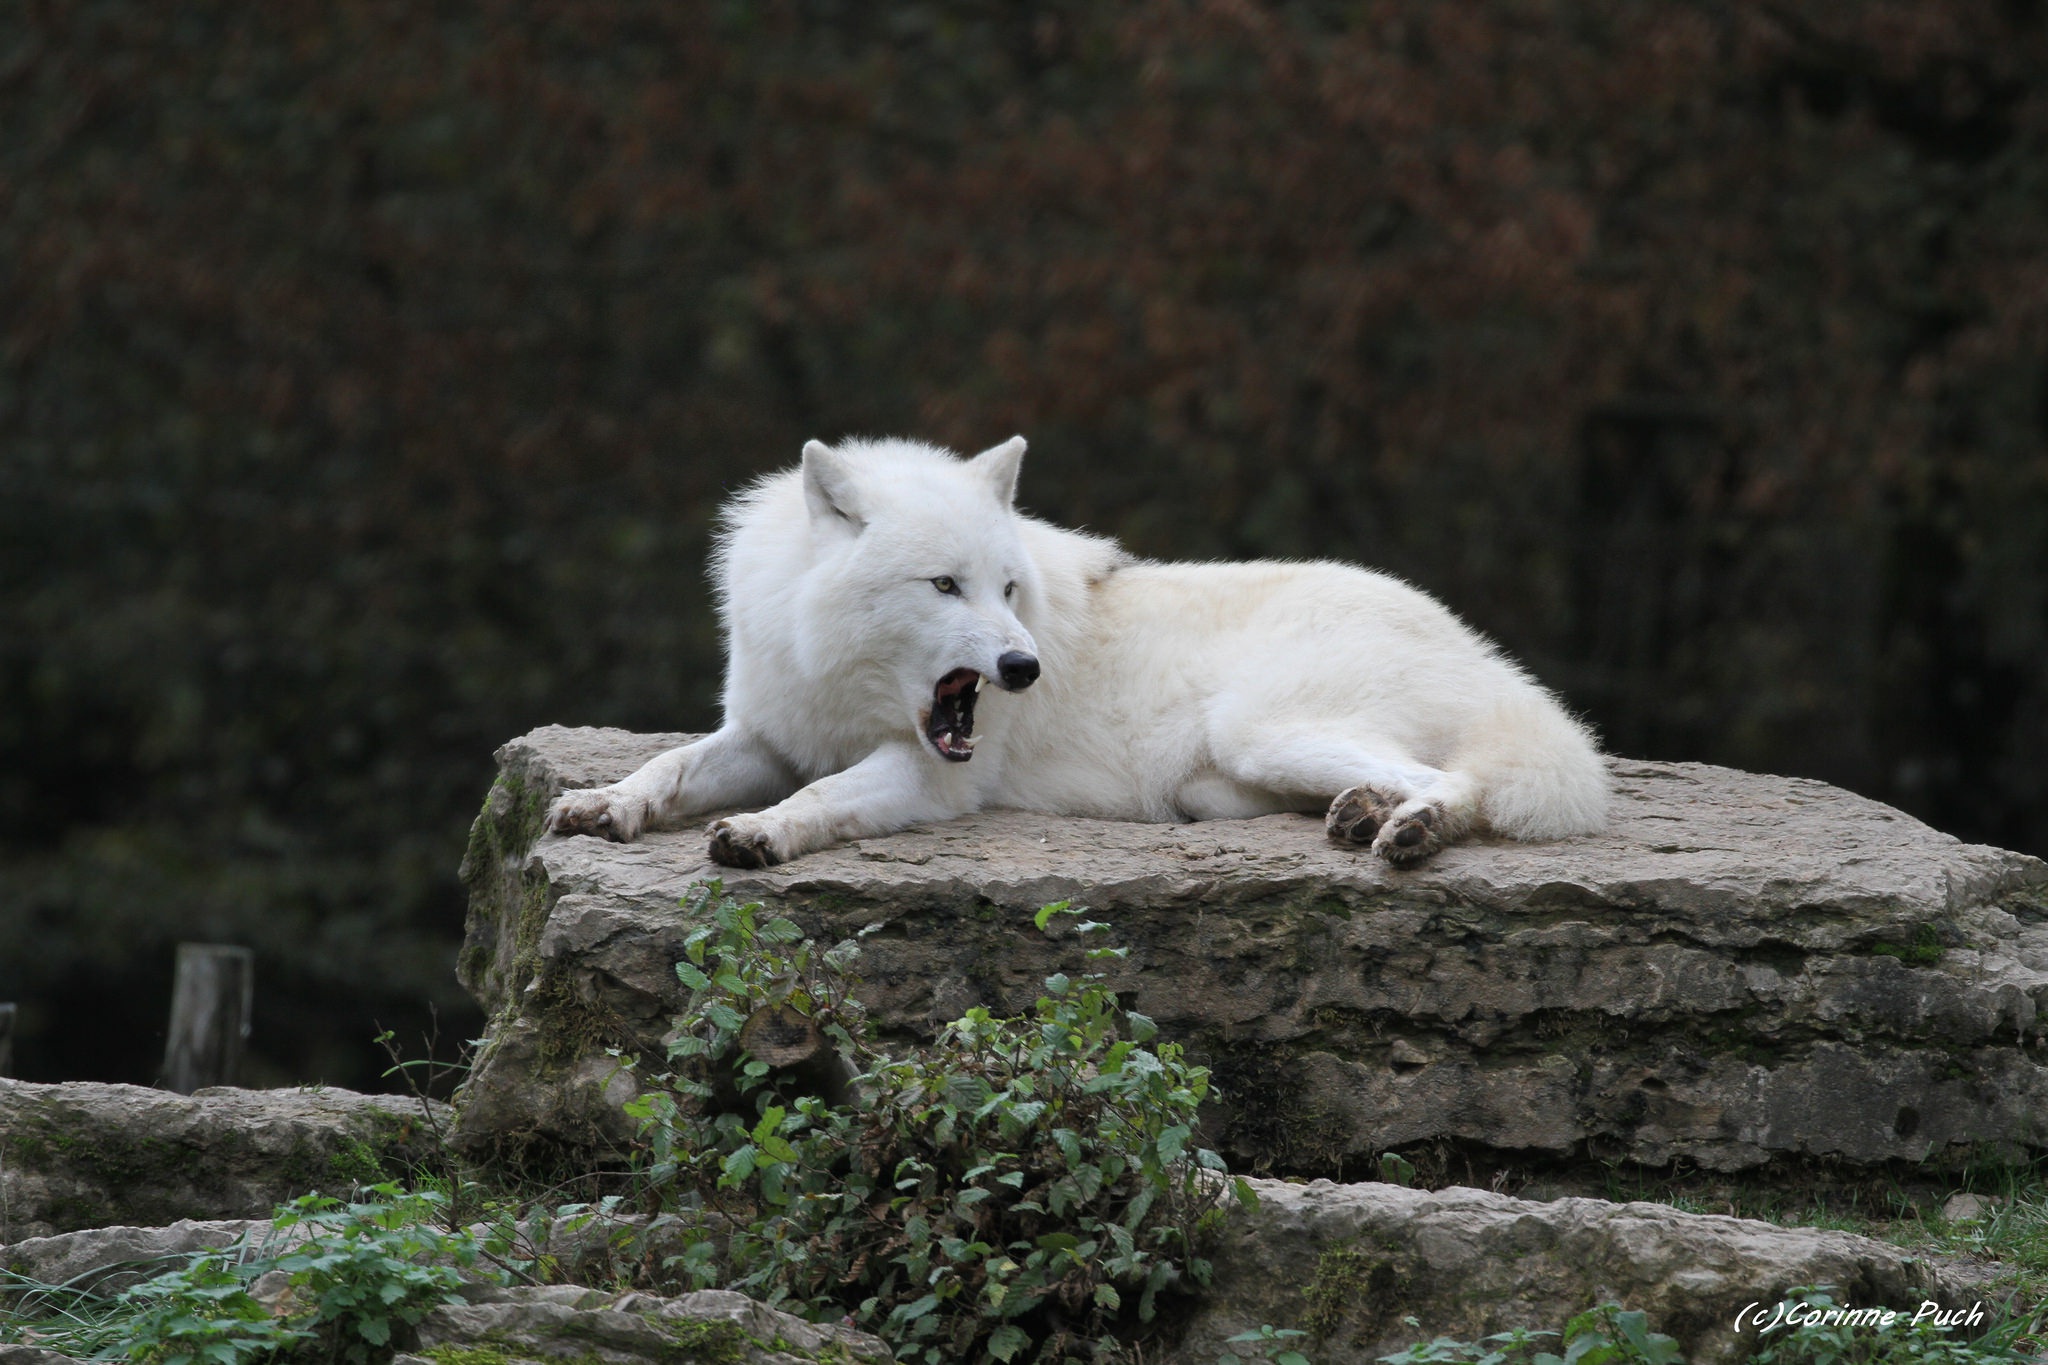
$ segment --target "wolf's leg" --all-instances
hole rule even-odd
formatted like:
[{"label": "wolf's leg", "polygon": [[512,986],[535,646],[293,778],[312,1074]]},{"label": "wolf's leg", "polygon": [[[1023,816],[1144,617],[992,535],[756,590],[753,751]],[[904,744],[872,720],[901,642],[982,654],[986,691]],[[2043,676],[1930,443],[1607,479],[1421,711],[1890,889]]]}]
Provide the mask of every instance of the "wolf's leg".
[{"label": "wolf's leg", "polygon": [[974,808],[970,789],[962,779],[947,781],[920,744],[903,743],[884,746],[851,767],[813,782],[769,810],[723,818],[708,827],[710,859],[727,866],[751,868],[777,864],[840,841],[896,831],[912,824],[947,818]]},{"label": "wolf's leg", "polygon": [[1216,764],[1232,779],[1286,796],[1321,798],[1335,792],[1326,812],[1326,833],[1335,842],[1370,845],[1373,851],[1397,867],[1417,864],[1470,830],[1478,811],[1477,790],[1468,774],[1445,771],[1412,761],[1392,742],[1354,736],[1333,727],[1293,722],[1264,724],[1210,737]]},{"label": "wolf's leg", "polygon": [[622,781],[605,787],[565,791],[552,805],[545,820],[548,831],[594,835],[630,843],[647,829],[671,826],[680,819],[709,810],[772,801],[788,795],[797,785],[795,775],[779,757],[748,733],[728,726],[701,740],[660,754]]}]

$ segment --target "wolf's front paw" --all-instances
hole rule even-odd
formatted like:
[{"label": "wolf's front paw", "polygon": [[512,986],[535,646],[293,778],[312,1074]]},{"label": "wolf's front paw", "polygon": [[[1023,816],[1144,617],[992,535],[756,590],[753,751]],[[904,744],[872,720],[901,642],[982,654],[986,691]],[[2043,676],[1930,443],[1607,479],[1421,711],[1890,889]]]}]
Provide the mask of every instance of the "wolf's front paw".
[{"label": "wolf's front paw", "polygon": [[1466,824],[1453,815],[1441,804],[1425,800],[1413,800],[1402,805],[1390,813],[1373,842],[1373,851],[1395,867],[1412,867],[1432,856],[1465,832]]},{"label": "wolf's front paw", "polygon": [[1371,786],[1357,786],[1340,793],[1332,803],[1326,815],[1326,834],[1332,842],[1365,845],[1372,844],[1389,815],[1399,803],[1397,799]]},{"label": "wolf's front paw", "polygon": [[712,861],[725,866],[742,869],[757,869],[774,865],[785,860],[774,848],[770,833],[755,820],[743,817],[730,817],[713,822],[707,829],[709,840],[708,854]]},{"label": "wolf's front paw", "polygon": [[615,787],[566,791],[551,805],[546,817],[547,831],[563,834],[585,834],[620,842],[630,842],[637,838],[646,825],[648,809],[644,799],[621,792]]}]

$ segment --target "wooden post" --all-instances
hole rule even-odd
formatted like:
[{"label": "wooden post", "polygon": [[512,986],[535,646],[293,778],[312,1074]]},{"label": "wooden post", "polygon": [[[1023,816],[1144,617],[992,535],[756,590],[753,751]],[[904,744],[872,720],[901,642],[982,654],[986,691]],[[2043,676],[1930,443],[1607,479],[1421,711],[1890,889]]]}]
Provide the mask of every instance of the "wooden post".
[{"label": "wooden post", "polygon": [[17,1005],[13,1003],[0,1003],[0,1078],[11,1077],[13,1043],[17,1014]]},{"label": "wooden post", "polygon": [[750,1057],[765,1063],[777,1074],[778,1081],[787,1081],[799,1093],[817,1096],[838,1107],[850,1101],[854,1069],[833,1049],[814,1021],[786,1003],[759,1006],[744,1022],[737,1040]]},{"label": "wooden post", "polygon": [[186,1095],[204,1086],[236,1084],[249,1028],[253,993],[253,951],[242,947],[185,943],[178,945],[174,989],[161,1082],[162,1087]]}]

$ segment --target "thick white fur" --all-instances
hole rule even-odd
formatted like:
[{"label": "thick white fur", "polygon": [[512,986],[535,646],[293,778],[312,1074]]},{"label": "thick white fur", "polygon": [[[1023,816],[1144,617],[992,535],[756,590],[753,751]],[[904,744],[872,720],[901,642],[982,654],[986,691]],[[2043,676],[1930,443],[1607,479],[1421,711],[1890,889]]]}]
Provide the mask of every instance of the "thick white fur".
[{"label": "thick white fur", "polygon": [[[1597,831],[1608,802],[1604,767],[1590,735],[1542,688],[1432,598],[1385,574],[1335,563],[1159,564],[1132,559],[1110,540],[1060,529],[1013,511],[1012,498],[1025,442],[1017,437],[970,460],[902,440],[807,445],[802,466],[758,481],[728,505],[713,573],[729,652],[720,731],[658,757],[615,786],[565,793],[548,814],[551,829],[626,839],[718,809],[767,806],[711,825],[711,856],[741,867],[788,860],[827,845],[994,806],[1160,823],[1326,809],[1335,838],[1343,809],[1371,816],[1348,835],[1399,864],[1416,861],[1473,826],[1523,840]],[[971,762],[945,760],[924,736],[936,682],[958,667],[995,679],[1007,652],[1037,656],[1042,676],[1019,692],[981,687]]]}]

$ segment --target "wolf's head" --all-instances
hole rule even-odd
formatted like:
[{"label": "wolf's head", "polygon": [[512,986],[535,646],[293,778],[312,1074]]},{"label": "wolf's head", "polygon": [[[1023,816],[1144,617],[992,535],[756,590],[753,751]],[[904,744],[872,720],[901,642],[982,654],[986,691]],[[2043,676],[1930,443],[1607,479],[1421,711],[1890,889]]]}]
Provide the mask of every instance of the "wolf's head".
[{"label": "wolf's head", "polygon": [[1026,550],[1012,502],[1026,441],[1017,436],[966,461],[920,442],[848,441],[835,448],[813,440],[804,447],[801,476],[815,556],[800,606],[809,621],[802,634],[820,647],[810,662],[859,675],[843,681],[899,712],[937,755],[961,763],[974,754],[974,707],[984,682],[1010,692],[1028,688],[1040,675],[1036,644],[1028,627],[1043,592],[1036,567]]}]

